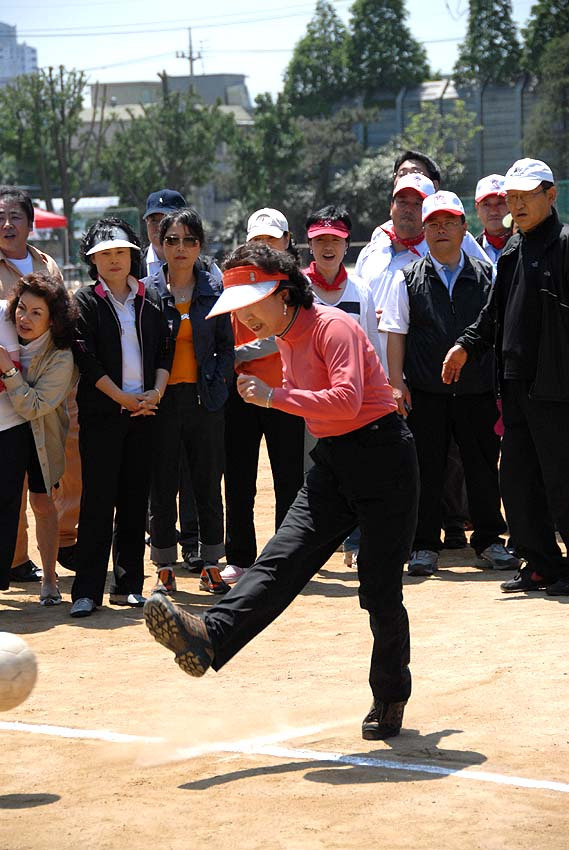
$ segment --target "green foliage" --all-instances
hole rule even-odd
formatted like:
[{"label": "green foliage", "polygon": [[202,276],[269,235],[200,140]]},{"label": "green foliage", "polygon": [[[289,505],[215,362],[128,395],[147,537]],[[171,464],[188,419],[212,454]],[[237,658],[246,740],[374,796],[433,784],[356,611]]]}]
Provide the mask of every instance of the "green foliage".
[{"label": "green foliage", "polygon": [[454,78],[457,83],[492,83],[501,84],[509,82],[519,76],[521,70],[519,41],[511,15],[511,0],[470,0],[468,26],[464,42],[460,45],[458,59],[454,67]]},{"label": "green foliage", "polygon": [[375,94],[379,91],[396,93],[401,87],[415,85],[428,79],[430,73],[425,50],[413,37],[405,22],[407,15],[404,0],[355,0],[351,8],[350,35],[347,45],[347,59],[349,74],[349,89],[355,96],[362,96],[365,105],[373,103]]},{"label": "green foliage", "polygon": [[326,0],[318,0],[314,16],[308,25],[305,36],[296,44],[292,57],[285,73],[283,95],[291,105],[295,114],[311,117],[329,115],[333,107],[345,94],[347,72],[345,51],[347,35],[347,29],[335,12],[331,3]]},{"label": "green foliage", "polygon": [[0,90],[0,146],[4,155],[15,157],[21,173],[33,174],[39,184],[48,209],[53,209],[52,200],[57,193],[62,196],[65,215],[71,220],[74,205],[87,189],[97,165],[105,126],[104,108],[94,107],[91,122],[82,123],[83,98],[87,84],[85,73],[60,67],[18,77],[12,83]]},{"label": "green foliage", "polygon": [[476,114],[468,110],[462,100],[456,100],[451,111],[443,115],[434,103],[424,103],[419,113],[412,117],[399,141],[399,148],[426,151],[440,166],[442,185],[453,189],[459,183],[464,172],[471,142],[482,127],[476,123]]},{"label": "green foliage", "polygon": [[531,8],[530,16],[522,33],[524,41],[523,68],[532,74],[538,74],[542,56],[550,41],[569,33],[569,0],[539,0]]},{"label": "green foliage", "polygon": [[539,100],[530,120],[524,141],[524,149],[529,156],[547,161],[552,168],[557,179],[569,179],[569,33],[549,42],[542,54],[538,68],[540,83],[538,90]]},{"label": "green foliage", "polygon": [[165,95],[159,103],[141,106],[141,112],[128,110],[130,121],[120,121],[118,128],[102,154],[101,163],[103,174],[124,203],[143,209],[148,191],[164,185],[174,187],[190,200],[195,187],[201,186],[212,178],[218,145],[232,137],[234,130],[233,120],[224,115],[218,107],[205,107],[194,93],[173,92]]}]

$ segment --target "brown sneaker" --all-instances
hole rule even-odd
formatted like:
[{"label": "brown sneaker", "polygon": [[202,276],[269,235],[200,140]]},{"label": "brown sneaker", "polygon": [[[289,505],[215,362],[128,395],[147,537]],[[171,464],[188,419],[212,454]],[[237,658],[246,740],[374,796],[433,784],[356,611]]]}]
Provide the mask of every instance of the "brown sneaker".
[{"label": "brown sneaker", "polygon": [[214,655],[214,651],[204,622],[198,617],[180,608],[162,594],[156,593],[149,598],[144,607],[144,616],[147,627],[154,638],[161,644],[175,654],[175,661],[186,674],[197,677],[202,676],[211,665]]},{"label": "brown sneaker", "polygon": [[362,722],[362,737],[367,740],[382,740],[399,735],[401,729],[404,710],[406,702],[385,703],[380,701],[374,701],[369,712]]}]

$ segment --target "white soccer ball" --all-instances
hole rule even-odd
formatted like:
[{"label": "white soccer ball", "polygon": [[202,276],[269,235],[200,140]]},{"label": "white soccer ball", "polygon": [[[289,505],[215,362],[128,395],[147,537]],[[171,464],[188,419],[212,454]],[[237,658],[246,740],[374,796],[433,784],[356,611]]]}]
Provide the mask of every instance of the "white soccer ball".
[{"label": "white soccer ball", "polygon": [[33,689],[37,675],[37,666],[35,654],[23,639],[16,635],[0,631],[0,711],[7,711],[17,706],[27,698]]}]

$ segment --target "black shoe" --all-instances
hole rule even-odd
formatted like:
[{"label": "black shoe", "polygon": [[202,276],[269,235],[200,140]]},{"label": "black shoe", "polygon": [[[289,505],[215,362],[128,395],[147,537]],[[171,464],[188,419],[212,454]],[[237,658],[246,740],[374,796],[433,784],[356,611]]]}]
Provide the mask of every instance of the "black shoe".
[{"label": "black shoe", "polygon": [[74,559],[75,551],[75,545],[69,545],[71,546],[59,547],[57,556],[57,560],[60,565],[69,570],[75,571]]},{"label": "black shoe", "polygon": [[546,593],[551,596],[564,596],[569,595],[569,578],[565,577],[557,580],[546,588]]},{"label": "black shoe", "polygon": [[10,575],[12,580],[17,580],[21,582],[40,582],[42,578],[42,570],[30,560],[29,560],[11,569]]},{"label": "black shoe", "polygon": [[189,572],[200,573],[204,565],[204,561],[198,554],[197,550],[187,547],[182,547],[183,568],[188,570]]},{"label": "black shoe", "polygon": [[195,615],[180,608],[162,594],[156,593],[149,598],[144,606],[144,618],[149,631],[158,642],[175,654],[175,661],[183,671],[192,676],[201,677],[211,665],[214,655],[214,651],[204,621]]},{"label": "black shoe", "polygon": [[399,735],[401,728],[406,701],[402,702],[386,703],[379,701],[374,701],[368,714],[364,719],[362,723],[362,737],[366,740],[382,740]]},{"label": "black shoe", "polygon": [[500,585],[503,592],[509,593],[516,592],[539,591],[548,587],[551,582],[539,575],[529,566],[525,566],[511,579],[504,582]]}]

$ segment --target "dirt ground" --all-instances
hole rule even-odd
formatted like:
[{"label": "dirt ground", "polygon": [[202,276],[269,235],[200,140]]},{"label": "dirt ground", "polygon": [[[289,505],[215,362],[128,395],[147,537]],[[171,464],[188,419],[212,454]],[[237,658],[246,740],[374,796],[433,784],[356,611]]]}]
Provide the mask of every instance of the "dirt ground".
[{"label": "dirt ground", "polygon": [[[69,619],[70,572],[59,570],[66,603],[57,609],[39,608],[36,585],[17,585],[0,596],[0,630],[22,634],[38,655],[39,675],[35,690],[25,704],[0,716],[0,736],[3,766],[0,793],[0,850],[279,850],[353,850],[377,848],[424,850],[564,850],[569,847],[569,694],[566,599],[551,599],[543,593],[505,596],[498,583],[510,575],[474,568],[472,550],[444,554],[440,571],[433,579],[405,578],[405,596],[412,627],[414,692],[405,713],[403,734],[389,742],[364,742],[359,727],[371,701],[366,678],[371,644],[366,615],[358,606],[356,573],[343,565],[341,553],[334,556],[282,617],[220,672],[196,680],[184,675],[145,629],[140,611],[105,607],[86,620]],[[212,604],[212,597],[198,589],[198,578],[178,567],[178,600],[196,612]],[[273,504],[265,459],[259,487],[257,521],[260,543],[271,534]],[[153,581],[148,565],[146,590]]]}]

